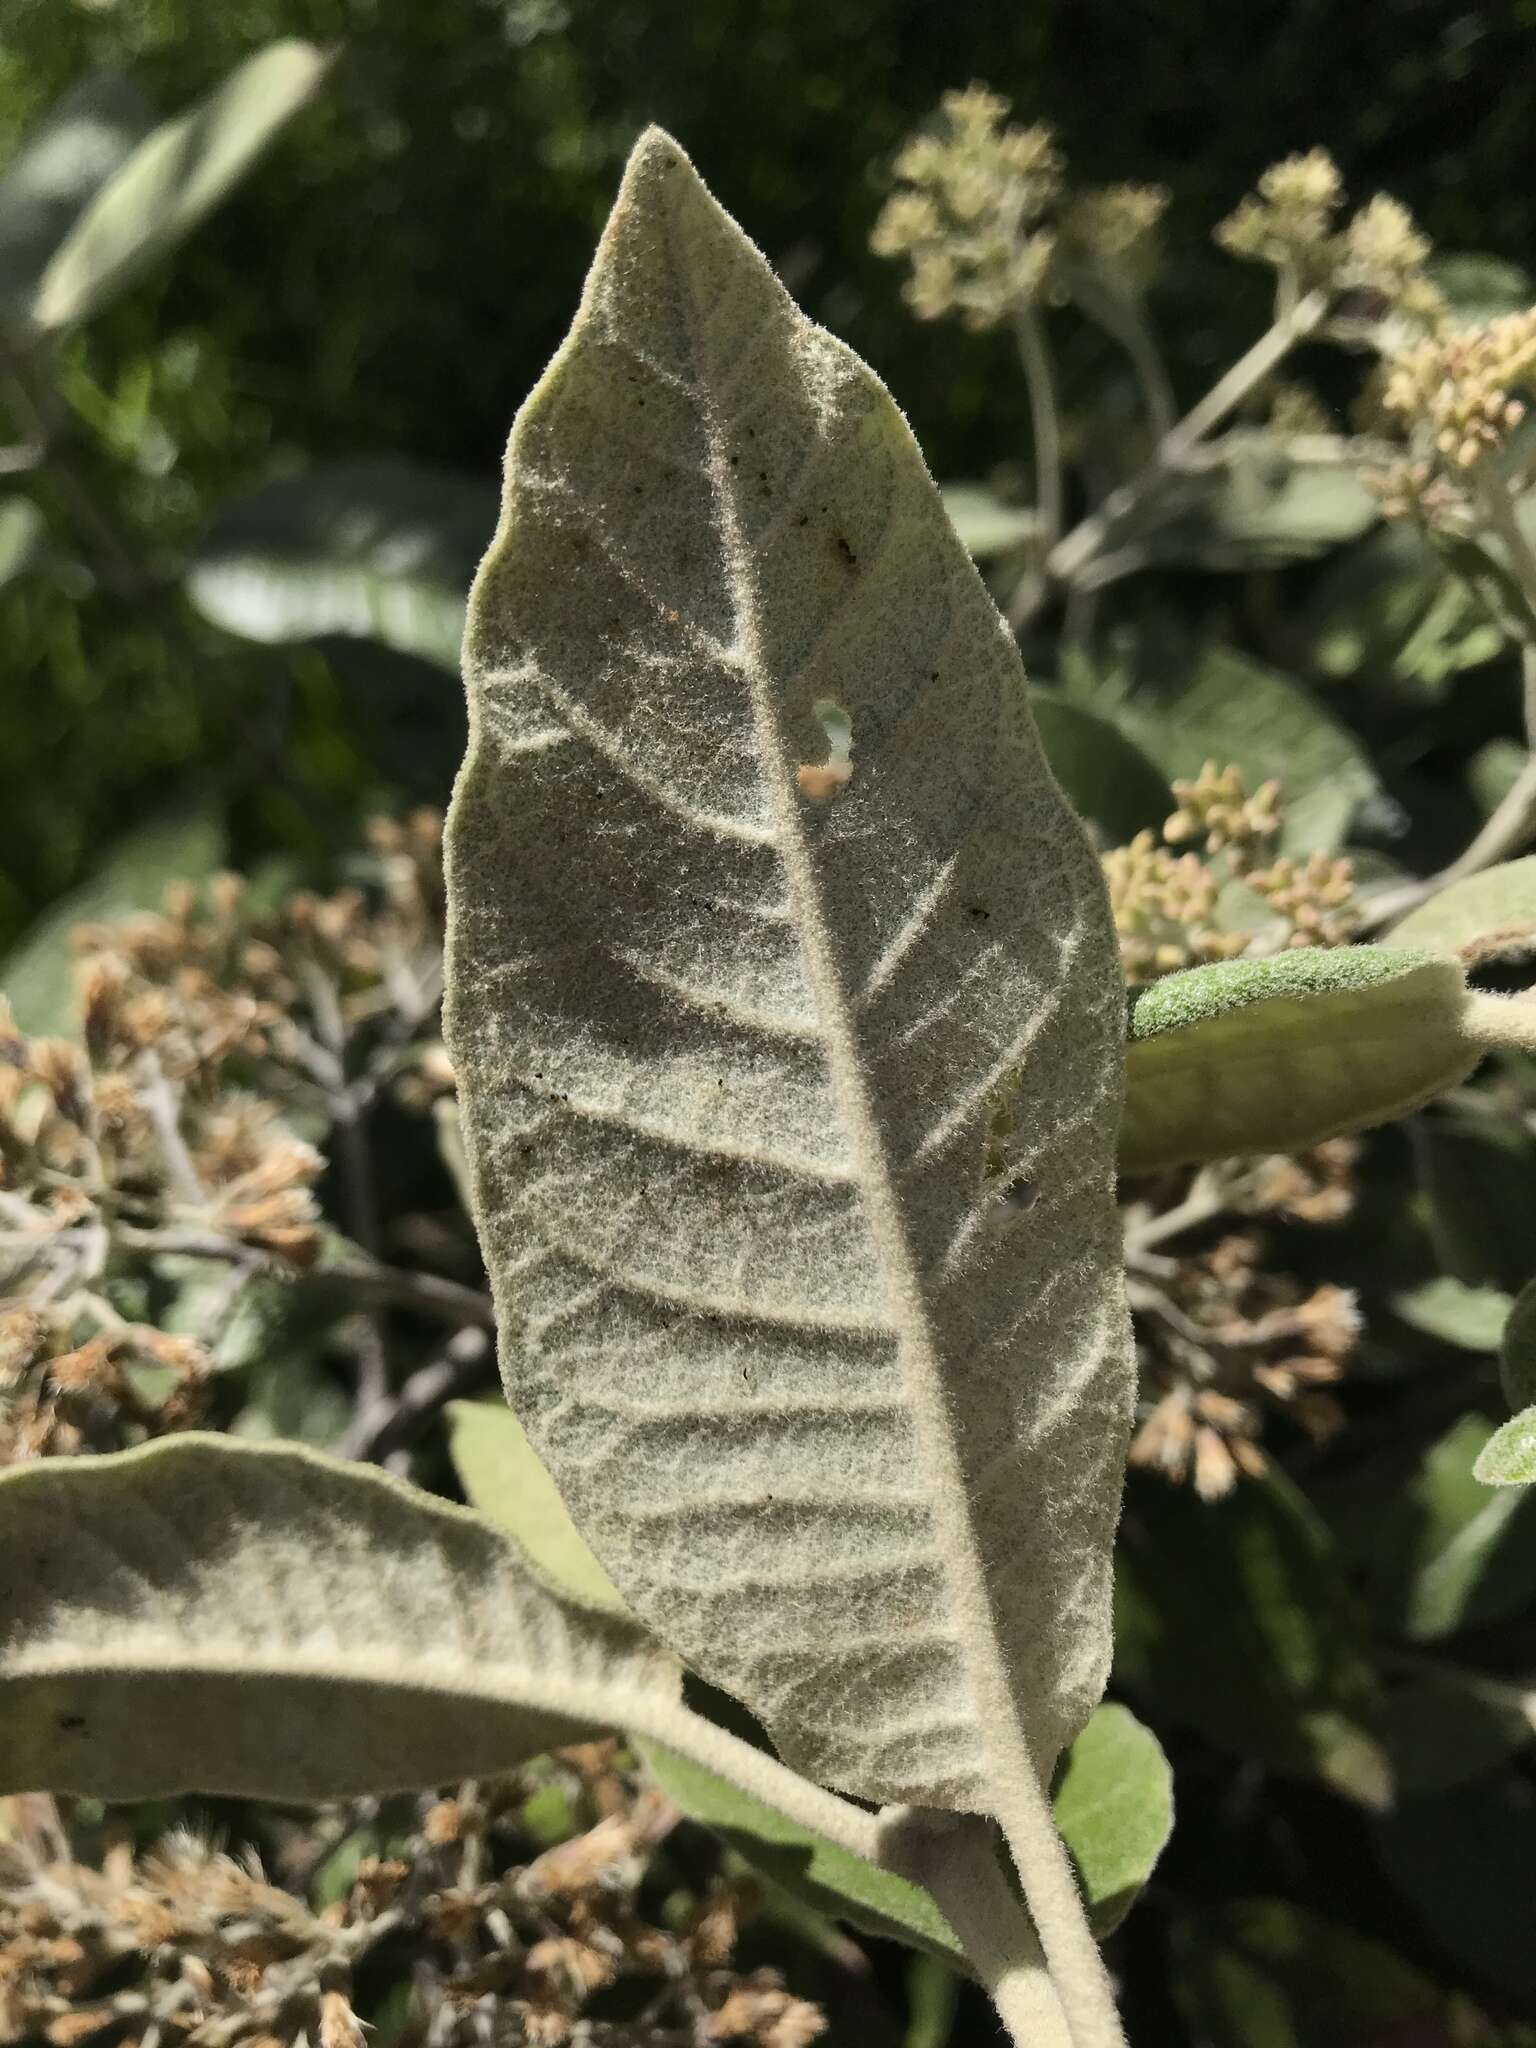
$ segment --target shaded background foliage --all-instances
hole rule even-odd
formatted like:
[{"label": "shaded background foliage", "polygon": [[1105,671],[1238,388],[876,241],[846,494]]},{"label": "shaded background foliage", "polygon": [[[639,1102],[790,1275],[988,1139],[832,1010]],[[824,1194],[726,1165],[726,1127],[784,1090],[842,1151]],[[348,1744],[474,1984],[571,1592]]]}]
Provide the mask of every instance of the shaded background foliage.
[{"label": "shaded background foliage", "polygon": [[[0,62],[0,157],[68,86],[97,70],[127,70],[163,116],[207,89],[259,42],[284,33],[345,41],[347,56],[320,99],[205,232],[67,345],[64,386],[90,484],[123,524],[153,597],[29,584],[0,594],[8,676],[7,799],[0,828],[0,945],[89,868],[126,819],[173,801],[227,809],[242,859],[280,846],[305,859],[345,842],[361,808],[386,793],[440,799],[456,753],[456,692],[436,675],[350,650],[264,657],[208,630],[155,574],[191,545],[226,499],[311,459],[383,450],[492,477],[510,414],[562,334],[623,156],[641,123],[656,118],[676,130],[809,310],[872,361],[900,398],[938,475],[968,475],[1027,442],[1025,401],[1005,340],[914,324],[867,242],[892,151],[945,85],[984,76],[1028,117],[1053,120],[1080,178],[1158,180],[1171,188],[1170,265],[1154,300],[1179,391],[1192,396],[1263,322],[1265,283],[1222,258],[1206,235],[1266,162],[1318,141],[1332,149],[1355,190],[1382,186],[1404,198],[1438,242],[1522,258],[1536,241],[1536,193],[1509,169],[1523,158],[1536,107],[1526,39],[1536,17],[1529,0],[1473,7],[1404,0],[1353,11],[1321,0],[1263,7],[973,4],[957,10],[868,0],[731,0],[658,12],[643,0],[459,0],[427,9],[360,0],[257,0],[210,9],[186,0],[10,1]],[[1065,363],[1066,396],[1121,373],[1086,334]]]}]

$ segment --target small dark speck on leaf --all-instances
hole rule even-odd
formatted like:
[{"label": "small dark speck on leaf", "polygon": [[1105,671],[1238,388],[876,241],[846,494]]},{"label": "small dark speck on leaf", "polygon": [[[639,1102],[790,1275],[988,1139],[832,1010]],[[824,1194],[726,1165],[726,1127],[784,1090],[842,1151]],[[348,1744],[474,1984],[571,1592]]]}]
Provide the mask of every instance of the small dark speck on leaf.
[{"label": "small dark speck on leaf", "polygon": [[968,904],[966,907],[968,914],[977,919],[984,921],[990,919],[990,910],[983,904]]},{"label": "small dark speck on leaf", "polygon": [[85,1717],[81,1714],[68,1713],[59,1715],[57,1725],[61,1731],[70,1733],[83,1732],[87,1726]]},{"label": "small dark speck on leaf", "polygon": [[850,567],[856,566],[856,557],[846,537],[839,535],[834,536],[834,544],[840,557],[845,564]]},{"label": "small dark speck on leaf", "polygon": [[1038,1197],[1038,1190],[1035,1183],[1026,1175],[1020,1174],[1011,1179],[1002,1190],[1002,1198],[1009,1208],[1022,1212],[1033,1207]]}]

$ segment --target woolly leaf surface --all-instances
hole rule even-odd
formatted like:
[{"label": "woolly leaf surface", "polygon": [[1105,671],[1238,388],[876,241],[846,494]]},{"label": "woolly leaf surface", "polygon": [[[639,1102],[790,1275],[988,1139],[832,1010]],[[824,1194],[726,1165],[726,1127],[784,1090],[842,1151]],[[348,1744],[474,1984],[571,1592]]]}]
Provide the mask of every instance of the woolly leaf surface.
[{"label": "woolly leaf surface", "polygon": [[[669,138],[653,130],[636,147],[571,334],[513,427],[503,519],[474,590],[465,644],[472,741],[449,823],[450,951],[447,1023],[510,1397],[573,1516],[633,1612],[708,1678],[750,1704],[797,1769],[870,1798],[988,1809],[1001,1775],[1044,1774],[1098,1701],[1107,1667],[1109,1564],[1131,1380],[1111,1172],[1120,1091],[1123,996],[1103,881],[1089,844],[1045,768],[1015,653],[888,394],[856,356],[805,320]],[[1000,1180],[983,1170],[1004,1086],[1014,1138]]]}]

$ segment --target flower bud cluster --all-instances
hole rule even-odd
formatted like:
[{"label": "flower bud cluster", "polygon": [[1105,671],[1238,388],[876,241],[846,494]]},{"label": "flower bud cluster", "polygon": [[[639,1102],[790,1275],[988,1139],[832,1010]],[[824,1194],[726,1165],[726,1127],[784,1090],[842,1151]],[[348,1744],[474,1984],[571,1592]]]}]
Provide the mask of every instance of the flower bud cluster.
[{"label": "flower bud cluster", "polygon": [[894,163],[897,185],[877,221],[870,244],[879,255],[907,258],[911,270],[904,296],[921,319],[957,313],[972,330],[989,329],[1049,289],[1067,296],[1071,264],[1092,261],[1134,285],[1144,281],[1152,265],[1155,229],[1167,199],[1157,187],[1126,185],[1068,194],[1063,161],[1049,126],[1004,125],[1010,103],[978,85],[943,95],[936,129],[910,139]]}]

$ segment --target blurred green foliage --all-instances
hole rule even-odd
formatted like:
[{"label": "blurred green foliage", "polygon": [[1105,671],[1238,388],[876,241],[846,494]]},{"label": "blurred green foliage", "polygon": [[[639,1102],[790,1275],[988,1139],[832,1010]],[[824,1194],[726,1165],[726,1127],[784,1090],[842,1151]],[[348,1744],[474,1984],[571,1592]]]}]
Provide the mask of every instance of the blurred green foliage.
[{"label": "blurred green foliage", "polygon": [[[726,203],[752,226],[804,305],[874,363],[901,398],[939,475],[967,475],[1026,440],[1025,401],[1002,339],[967,342],[911,321],[867,242],[893,149],[945,85],[985,76],[1028,118],[1050,118],[1083,179],[1154,178],[1171,188],[1173,264],[1155,304],[1180,390],[1192,394],[1262,321],[1261,286],[1211,249],[1205,234],[1266,161],[1317,141],[1331,147],[1353,184],[1396,191],[1442,244],[1526,257],[1536,239],[1536,195],[1509,173],[1536,114],[1536,78],[1523,60],[1533,4],[1443,6],[1408,0],[1353,11],[1315,0],[1250,9],[1113,7],[1072,0],[941,9],[912,0],[722,0],[659,11],[647,0],[453,0],[425,9],[361,0],[10,0],[0,61],[0,162],[70,89],[101,72],[127,79],[162,119],[211,88],[266,39],[294,34],[345,47],[326,89],[206,228],[63,347],[60,432],[100,530],[88,533],[51,473],[36,488],[59,566],[0,589],[8,688],[6,802],[0,815],[0,946],[85,872],[123,826],[166,804],[220,806],[246,861],[277,846],[314,859],[346,842],[362,807],[384,795],[442,799],[456,751],[456,690],[434,672],[323,642],[274,657],[207,629],[170,574],[231,498],[321,458],[392,454],[492,479],[510,415],[563,332],[623,155],[640,124],[657,118],[680,134]],[[1084,335],[1062,366],[1066,393],[1119,376],[1099,339]]]}]

